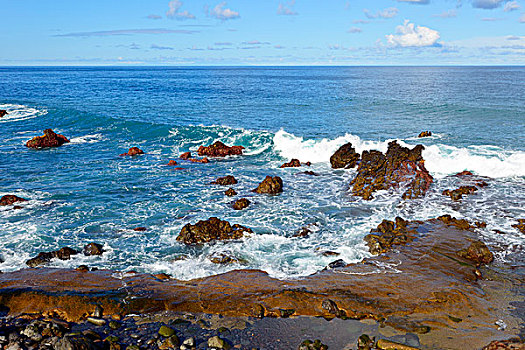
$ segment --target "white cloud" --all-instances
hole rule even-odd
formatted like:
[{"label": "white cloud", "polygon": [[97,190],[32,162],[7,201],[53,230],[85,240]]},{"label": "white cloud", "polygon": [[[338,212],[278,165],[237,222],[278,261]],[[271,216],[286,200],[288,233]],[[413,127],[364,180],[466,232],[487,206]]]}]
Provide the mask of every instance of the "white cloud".
[{"label": "white cloud", "polygon": [[224,1],[215,6],[214,8],[210,10],[209,15],[216,18],[224,21],[226,20],[239,18],[240,14],[237,12],[230,9],[224,7],[228,4]]},{"label": "white cloud", "polygon": [[493,9],[499,7],[502,3],[506,1],[507,0],[473,0],[472,3],[473,7],[483,9]]},{"label": "white cloud", "polygon": [[517,1],[509,1],[511,2],[507,2],[504,7],[504,11],[507,12],[518,10],[521,8]]},{"label": "white cloud", "polygon": [[353,27],[351,28],[346,32],[351,33],[361,33],[362,31],[362,29],[357,27]]},{"label": "white cloud", "polygon": [[166,16],[170,18],[183,19],[195,19],[195,16],[187,11],[187,10],[180,12],[179,11],[183,4],[180,0],[173,0],[169,2],[169,9],[166,13]]},{"label": "white cloud", "polygon": [[396,0],[399,2],[406,2],[414,4],[428,4],[429,2],[429,0]]},{"label": "white cloud", "polygon": [[396,27],[396,34],[392,34],[386,35],[387,43],[396,47],[420,47],[437,46],[440,35],[438,31],[422,26],[416,26],[408,20],[405,20],[404,24]]},{"label": "white cloud", "polygon": [[448,18],[453,18],[457,16],[457,11],[454,9],[450,10],[448,10],[443,12],[439,14],[433,15],[433,17]]},{"label": "white cloud", "polygon": [[277,10],[277,14],[280,15],[296,15],[298,14],[293,8],[295,4],[295,0],[292,0],[288,2],[283,4],[281,1],[281,4],[280,2]]},{"label": "white cloud", "polygon": [[381,18],[392,18],[396,16],[398,12],[398,8],[391,7],[379,11],[374,14],[367,9],[364,9],[363,12],[364,12],[366,17],[370,19]]}]

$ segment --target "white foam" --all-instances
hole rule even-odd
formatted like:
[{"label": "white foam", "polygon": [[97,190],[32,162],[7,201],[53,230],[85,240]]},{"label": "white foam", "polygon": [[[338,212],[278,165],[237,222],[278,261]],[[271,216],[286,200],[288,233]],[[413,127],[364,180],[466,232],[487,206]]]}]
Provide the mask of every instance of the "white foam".
[{"label": "white foam", "polygon": [[41,110],[34,108],[22,105],[12,104],[0,104],[0,109],[5,110],[9,113],[0,119],[0,123],[11,122],[26,120],[31,119],[47,114],[47,110],[43,109]]},{"label": "white foam", "polygon": [[81,136],[69,139],[71,144],[75,144],[96,143],[102,140],[104,140],[104,138],[102,134],[90,134],[82,136]]}]

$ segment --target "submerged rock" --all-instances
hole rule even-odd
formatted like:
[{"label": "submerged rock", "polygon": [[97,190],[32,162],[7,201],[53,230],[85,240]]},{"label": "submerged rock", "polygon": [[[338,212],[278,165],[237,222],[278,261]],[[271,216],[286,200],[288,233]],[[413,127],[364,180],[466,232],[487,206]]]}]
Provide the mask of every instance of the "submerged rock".
[{"label": "submerged rock", "polygon": [[38,149],[45,148],[54,147],[58,147],[64,144],[71,142],[64,135],[57,134],[50,129],[46,129],[43,136],[38,136],[26,142],[26,147]]},{"label": "submerged rock", "polygon": [[339,148],[330,158],[331,167],[335,169],[344,168],[352,168],[356,166],[360,158],[360,156],[355,150],[351,143],[347,143]]},{"label": "submerged rock", "polygon": [[292,159],[290,162],[282,164],[280,167],[280,168],[293,167],[301,167],[301,164],[299,160],[297,159]]},{"label": "submerged rock", "polygon": [[37,257],[28,260],[26,263],[29,267],[35,267],[46,264],[46,263],[50,262],[53,258],[57,258],[61,260],[69,260],[71,256],[79,253],[79,251],[73,249],[68,247],[64,247],[56,251],[48,252],[42,252],[37,255]]},{"label": "submerged rock", "polygon": [[417,233],[416,231],[407,229],[407,221],[399,217],[394,220],[396,221],[383,220],[376,229],[371,230],[371,234],[367,235],[364,239],[368,246],[371,254],[376,255],[389,251],[394,245],[406,244],[406,243],[410,242]]},{"label": "submerged rock", "polygon": [[27,201],[26,199],[19,197],[15,195],[5,195],[0,198],[0,206],[4,206],[11,205],[18,202],[23,202]]},{"label": "submerged rock", "polygon": [[170,166],[175,166],[179,164],[174,160],[170,160],[167,165]]},{"label": "submerged rock", "polygon": [[237,193],[233,188],[229,188],[229,189],[225,191],[225,195],[227,196],[231,196],[229,197],[237,195]]},{"label": "submerged rock", "polygon": [[363,152],[361,162],[359,163],[357,176],[351,182],[353,195],[362,197],[366,200],[373,199],[373,193],[379,190],[387,190],[391,188],[397,188],[403,185],[407,188],[403,195],[404,199],[414,198],[425,195],[433,181],[432,177],[426,169],[424,163],[421,153],[424,148],[422,145],[418,145],[411,149],[399,145],[396,141],[391,141],[388,146],[388,150],[385,154],[375,150]]},{"label": "submerged rock", "polygon": [[473,176],[473,173],[469,171],[465,170],[466,171],[463,171],[454,175],[454,176],[459,177],[469,176]]},{"label": "submerged rock", "polygon": [[241,260],[237,258],[224,253],[215,253],[207,257],[212,263],[219,264],[226,264],[241,263]]},{"label": "submerged rock", "polygon": [[463,195],[472,194],[476,192],[477,191],[477,187],[473,186],[462,186],[457,189],[453,190],[448,190],[448,189],[443,191],[442,194],[450,197],[452,200],[457,201],[461,199]]},{"label": "submerged rock", "polygon": [[240,146],[226,146],[223,142],[217,141],[211,145],[206,147],[201,145],[197,151],[199,156],[222,157],[233,155],[242,155],[244,147]]},{"label": "submerged rock", "polygon": [[218,240],[231,240],[243,238],[245,232],[252,232],[250,229],[237,224],[232,226],[229,222],[221,220],[215,217],[212,217],[206,220],[200,221],[195,224],[186,224],[182,229],[177,238],[177,240],[185,243],[186,244],[201,244]]},{"label": "submerged rock", "polygon": [[457,219],[447,214],[448,215],[443,215],[438,217],[437,219],[444,223],[446,225],[450,226],[454,226],[462,230],[469,230],[473,228],[467,220],[463,219]]},{"label": "submerged rock", "polygon": [[261,194],[277,194],[283,192],[283,182],[281,178],[277,176],[273,177],[269,176],[266,176],[266,177],[253,192],[255,192]]},{"label": "submerged rock", "polygon": [[180,156],[180,159],[187,160],[191,158],[192,157],[191,152],[184,152],[186,153],[182,153]]},{"label": "submerged rock", "polygon": [[226,175],[228,176],[218,178],[218,179],[210,183],[212,184],[216,184],[220,185],[225,186],[236,184],[238,183],[234,176],[230,175]]},{"label": "submerged rock", "polygon": [[231,349],[231,345],[225,340],[219,337],[220,336],[215,336],[208,339],[208,347],[214,349],[228,350]]},{"label": "submerged rock", "polygon": [[0,108],[0,118],[1,118],[8,114],[6,110],[1,110]]},{"label": "submerged rock", "polygon": [[205,157],[200,159],[196,158],[191,158],[187,159],[191,162],[196,163],[209,163],[209,159]]},{"label": "submerged rock", "polygon": [[132,156],[141,155],[145,153],[140,149],[137,147],[130,147],[127,153],[120,154],[120,156]]},{"label": "submerged rock", "polygon": [[248,199],[244,198],[242,198],[238,200],[233,204],[233,209],[237,210],[241,210],[247,208],[251,203]]},{"label": "submerged rock", "polygon": [[96,243],[92,242],[94,243],[87,244],[83,249],[83,253],[85,256],[102,255],[104,251],[103,249],[103,245]]},{"label": "submerged rock", "polygon": [[492,262],[494,258],[492,253],[484,243],[480,241],[475,241],[466,249],[461,250],[457,252],[458,256],[463,258],[474,262],[478,266],[485,264],[488,264]]},{"label": "submerged rock", "polygon": [[324,344],[318,339],[314,340],[316,341],[307,340],[303,341],[298,348],[298,350],[328,350],[328,346]]},{"label": "submerged rock", "polygon": [[422,131],[418,136],[418,138],[428,137],[432,136],[432,132],[430,131]]}]

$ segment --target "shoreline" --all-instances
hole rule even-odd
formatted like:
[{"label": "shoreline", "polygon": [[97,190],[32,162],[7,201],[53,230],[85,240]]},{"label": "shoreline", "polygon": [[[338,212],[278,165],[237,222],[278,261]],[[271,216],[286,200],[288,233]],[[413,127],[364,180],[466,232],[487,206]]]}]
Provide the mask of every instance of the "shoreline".
[{"label": "shoreline", "polygon": [[417,231],[412,241],[356,264],[324,270],[307,277],[290,280],[278,280],[259,270],[236,270],[226,273],[188,281],[175,280],[163,275],[124,273],[105,270],[93,271],[82,271],[46,268],[26,269],[0,274],[0,309],[9,315],[34,314],[59,317],[70,322],[84,321],[92,313],[96,305],[101,305],[107,315],[117,315],[122,318],[135,313],[145,319],[160,312],[217,315],[237,319],[245,318],[279,320],[285,323],[303,317],[339,318],[336,322],[365,322],[390,329],[397,334],[417,334],[421,349],[444,348],[450,349],[481,348],[492,341],[524,336],[525,302],[523,291],[523,270],[493,263],[479,268],[482,278],[476,277],[477,265],[458,256],[457,252],[468,247],[476,238],[473,232],[438,219],[422,222],[409,222],[408,229]]}]

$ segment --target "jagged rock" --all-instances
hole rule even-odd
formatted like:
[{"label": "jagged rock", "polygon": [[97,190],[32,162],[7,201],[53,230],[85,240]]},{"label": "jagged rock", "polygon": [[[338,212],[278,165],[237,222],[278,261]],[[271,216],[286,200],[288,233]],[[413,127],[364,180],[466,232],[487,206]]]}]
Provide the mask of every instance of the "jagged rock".
[{"label": "jagged rock", "polygon": [[0,206],[4,206],[11,205],[18,202],[23,202],[27,201],[26,199],[19,197],[15,195],[5,195],[1,197],[0,202]]},{"label": "jagged rock", "polygon": [[266,176],[266,177],[253,192],[255,192],[261,194],[277,194],[283,192],[283,182],[281,178],[277,176],[273,177],[269,176]]},{"label": "jagged rock", "polygon": [[217,240],[230,240],[242,238],[245,232],[252,232],[250,229],[237,224],[232,226],[229,222],[221,220],[215,217],[212,217],[206,220],[200,221],[193,225],[192,224],[188,224],[183,227],[176,241],[181,241],[187,244],[200,244],[210,242]]},{"label": "jagged rock", "polygon": [[458,251],[457,254],[465,259],[475,262],[477,266],[484,264],[488,264],[492,262],[494,258],[492,253],[484,243],[480,241],[474,241],[468,248]]},{"label": "jagged rock", "polygon": [[467,220],[463,219],[457,219],[447,214],[448,215],[443,215],[438,217],[437,219],[441,221],[445,224],[449,226],[454,226],[462,230],[469,230],[473,228]]},{"label": "jagged rock", "polygon": [[179,164],[174,160],[170,160],[167,165],[170,166],[175,166]]},{"label": "jagged rock", "polygon": [[517,228],[520,232],[525,233],[525,219],[517,219],[518,223],[513,225],[512,226],[512,227]]},{"label": "jagged rock", "polygon": [[299,345],[298,350],[328,350],[328,346],[324,344],[318,339],[314,340],[316,341],[306,340],[304,341]]},{"label": "jagged rock", "polygon": [[54,348],[56,350],[96,350],[100,347],[96,345],[93,340],[87,337],[79,335],[75,335],[73,336],[66,336],[60,339],[56,344]]},{"label": "jagged rock", "polygon": [[180,159],[187,160],[191,158],[192,157],[191,152],[184,152],[186,153],[182,153],[180,156]]},{"label": "jagged rock", "polygon": [[1,118],[8,114],[6,110],[0,110],[0,118]]},{"label": "jagged rock", "polygon": [[216,184],[220,185],[225,186],[236,184],[238,183],[234,176],[230,175],[226,175],[228,176],[218,178],[218,179],[210,183],[212,184]]},{"label": "jagged rock", "polygon": [[322,302],[322,308],[326,310],[329,313],[335,316],[335,317],[342,318],[346,316],[346,314],[344,310],[340,310],[336,303],[329,299],[327,299]]},{"label": "jagged rock", "polygon": [[432,132],[430,131],[422,131],[418,136],[418,138],[428,137],[432,136]]},{"label": "jagged rock", "polygon": [[237,193],[233,188],[229,188],[229,189],[225,191],[225,195],[227,196],[231,196],[229,197],[237,195]]},{"label": "jagged rock", "polygon": [[209,159],[205,157],[201,159],[195,158],[191,158],[187,159],[191,162],[196,163],[209,163]]},{"label": "jagged rock", "polygon": [[171,328],[164,325],[162,325],[159,330],[158,333],[159,335],[167,338],[172,336],[175,335],[175,330]]},{"label": "jagged rock", "polygon": [[463,171],[454,175],[454,176],[459,177],[469,176],[473,176],[473,173],[469,171],[465,170],[466,171]]},{"label": "jagged rock", "polygon": [[215,253],[211,255],[207,258],[213,263],[218,264],[228,264],[239,263],[243,262],[239,259],[223,253]]},{"label": "jagged rock", "polygon": [[50,129],[46,129],[43,136],[38,136],[26,142],[26,147],[38,149],[52,147],[58,147],[64,144],[71,142],[64,135],[57,134]]},{"label": "jagged rock", "polygon": [[373,199],[373,193],[379,190],[387,190],[391,188],[397,188],[404,184],[407,189],[403,195],[404,199],[414,198],[425,195],[433,181],[433,178],[425,168],[423,159],[421,153],[424,148],[422,145],[418,145],[411,149],[401,146],[395,141],[391,141],[388,146],[388,150],[385,154],[375,150],[363,152],[361,162],[359,163],[357,176],[351,182],[353,195],[362,197],[366,200]]},{"label": "jagged rock", "polygon": [[244,198],[242,198],[238,200],[233,204],[233,209],[237,210],[241,210],[248,207],[251,203],[248,199]]},{"label": "jagged rock", "polygon": [[141,155],[145,153],[140,149],[137,147],[130,147],[127,153],[120,154],[120,156],[132,156]]},{"label": "jagged rock", "polygon": [[347,143],[339,148],[330,158],[331,167],[335,169],[344,168],[352,168],[356,166],[360,158],[360,156],[355,150],[351,143]]},{"label": "jagged rock", "polygon": [[347,264],[343,259],[339,259],[334,261],[330,263],[329,263],[326,269],[332,269],[346,267],[347,265]]},{"label": "jagged rock", "polygon": [[240,146],[226,146],[223,142],[217,141],[211,145],[206,147],[201,145],[198,150],[198,155],[202,156],[219,157],[224,157],[232,155],[242,155],[244,147]]},{"label": "jagged rock", "polygon": [[417,233],[416,231],[407,229],[407,221],[399,217],[396,217],[395,222],[387,220],[383,220],[376,229],[371,230],[371,234],[367,235],[364,239],[368,246],[371,254],[378,255],[391,249],[393,245],[405,244],[411,241]]},{"label": "jagged rock", "polygon": [[223,339],[222,340],[219,336],[215,336],[208,339],[208,346],[209,348],[225,350],[229,350],[231,347],[229,343]]},{"label": "jagged rock", "polygon": [[477,191],[477,187],[473,186],[462,186],[457,189],[453,190],[448,190],[448,189],[443,191],[442,194],[450,197],[452,200],[457,201],[461,199],[464,194],[472,194],[476,192]]},{"label": "jagged rock", "polygon": [[374,348],[375,342],[375,338],[372,338],[372,339],[366,334],[361,334],[363,335],[359,336],[357,343],[357,349],[360,350],[371,350]]},{"label": "jagged rock", "polygon": [[501,340],[493,341],[489,344],[485,346],[482,350],[521,350],[525,349],[525,343],[521,340],[518,338],[514,338],[506,340]]},{"label": "jagged rock", "polygon": [[99,244],[92,242],[94,243],[87,244],[83,249],[83,253],[85,256],[102,255],[104,251],[103,249],[103,245]]},{"label": "jagged rock", "polygon": [[48,252],[42,252],[38,254],[38,256],[27,261],[26,264],[30,267],[35,267],[46,264],[54,258],[57,258],[61,260],[70,260],[71,255],[75,255],[79,253],[79,252],[73,249],[68,247],[64,247],[56,251]]},{"label": "jagged rock", "polygon": [[292,159],[290,162],[282,164],[280,167],[280,168],[293,167],[301,167],[301,164],[299,160],[297,159]]}]

